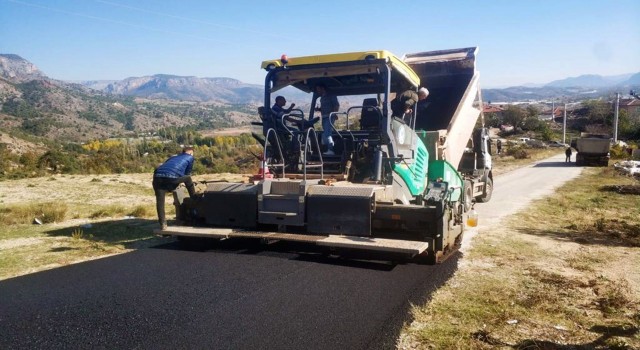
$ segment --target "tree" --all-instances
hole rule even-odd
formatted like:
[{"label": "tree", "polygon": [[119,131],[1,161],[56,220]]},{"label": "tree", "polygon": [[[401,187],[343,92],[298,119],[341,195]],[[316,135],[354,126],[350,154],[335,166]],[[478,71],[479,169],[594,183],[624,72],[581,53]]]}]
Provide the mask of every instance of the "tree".
[{"label": "tree", "polygon": [[613,111],[610,104],[602,101],[594,100],[589,100],[582,103],[583,107],[586,112],[586,116],[591,124],[601,124],[612,125],[613,115]]},{"label": "tree", "polygon": [[499,117],[498,117],[496,113],[489,113],[485,114],[485,122],[486,126],[491,127],[500,127],[501,121]]},{"label": "tree", "polygon": [[528,117],[536,117],[536,119],[537,119],[540,113],[539,109],[536,106],[532,105],[528,105],[526,109],[526,113]]},{"label": "tree", "polygon": [[526,115],[525,111],[521,108],[517,106],[507,106],[503,112],[503,116],[505,123],[511,124],[515,128],[521,128]]}]

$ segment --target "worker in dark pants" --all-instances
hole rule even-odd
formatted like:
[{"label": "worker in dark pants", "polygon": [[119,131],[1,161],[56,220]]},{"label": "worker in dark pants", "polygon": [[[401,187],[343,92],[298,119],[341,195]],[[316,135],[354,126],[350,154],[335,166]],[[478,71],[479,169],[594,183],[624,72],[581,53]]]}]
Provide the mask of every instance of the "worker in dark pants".
[{"label": "worker in dark pants", "polygon": [[190,175],[192,170],[194,159],[193,155],[194,151],[193,147],[184,147],[182,154],[173,156],[167,160],[155,170],[152,184],[156,198],[156,206],[158,218],[162,230],[167,230],[167,224],[165,214],[165,197],[167,192],[172,192],[182,183],[184,183],[191,198],[195,195],[195,187]]},{"label": "worker in dark pants", "polygon": [[566,157],[565,162],[571,162],[571,158],[572,152],[571,147],[567,147],[565,151],[565,153]]}]

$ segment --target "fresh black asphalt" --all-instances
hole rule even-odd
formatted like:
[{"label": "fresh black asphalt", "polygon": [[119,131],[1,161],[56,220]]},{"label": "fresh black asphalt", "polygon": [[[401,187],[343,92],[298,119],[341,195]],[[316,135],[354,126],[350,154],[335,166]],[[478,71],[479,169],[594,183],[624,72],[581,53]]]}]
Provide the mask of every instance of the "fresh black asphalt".
[{"label": "fresh black asphalt", "polygon": [[411,304],[424,303],[432,292],[452,275],[456,268],[458,256],[454,255],[441,265],[429,266],[404,261],[394,262],[339,257],[289,244],[258,245],[244,241],[223,242],[202,251],[185,250],[175,241],[166,244],[11,279],[0,282],[0,349],[144,348],[263,349],[378,349],[393,348],[404,322],[410,321]]}]

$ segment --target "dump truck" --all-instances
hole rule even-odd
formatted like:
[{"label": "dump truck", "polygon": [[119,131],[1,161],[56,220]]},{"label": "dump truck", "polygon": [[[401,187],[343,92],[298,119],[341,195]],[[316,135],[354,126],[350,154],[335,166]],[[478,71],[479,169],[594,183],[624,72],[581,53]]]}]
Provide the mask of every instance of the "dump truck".
[{"label": "dump truck", "polygon": [[[187,243],[204,236],[218,239],[251,238],[267,242],[278,241],[302,242],[323,247],[335,252],[354,251],[399,255],[432,263],[441,262],[459,247],[465,230],[468,213],[474,201],[489,201],[493,187],[488,130],[482,127],[481,96],[475,62],[477,48],[417,53],[398,57],[385,50],[274,59],[261,62],[266,72],[263,105],[258,109],[264,134],[255,136],[264,146],[260,160],[261,176],[244,183],[207,183],[205,191],[189,198],[183,190],[174,191],[177,224],[156,233],[175,236]],[[343,110],[331,113],[331,133],[335,143],[332,155],[323,154],[327,147],[320,141],[322,132],[312,126],[320,98],[315,87],[320,84],[342,101]],[[278,116],[270,108],[277,92],[293,87],[310,95],[309,111],[295,109]],[[420,113],[415,107],[405,116],[393,116],[391,107],[394,96],[408,89],[416,92],[423,85],[431,91]]]},{"label": "dump truck", "polygon": [[581,137],[572,141],[571,146],[577,150],[576,159],[576,165],[580,166],[585,165],[608,166],[610,156],[611,140],[609,135],[603,134],[599,134],[581,133]]}]

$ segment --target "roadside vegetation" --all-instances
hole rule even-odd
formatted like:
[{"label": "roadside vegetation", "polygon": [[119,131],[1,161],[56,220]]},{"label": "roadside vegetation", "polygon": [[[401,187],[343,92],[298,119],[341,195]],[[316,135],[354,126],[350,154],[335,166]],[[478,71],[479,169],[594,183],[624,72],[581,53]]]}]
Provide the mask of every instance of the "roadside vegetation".
[{"label": "roadside vegetation", "polygon": [[558,189],[555,195],[537,201],[525,211],[504,220],[500,227],[482,230],[474,239],[472,248],[466,252],[459,271],[433,297],[427,305],[414,307],[414,322],[406,327],[398,348],[407,349],[483,349],[504,348],[529,349],[640,349],[640,220],[640,195],[623,193],[622,186],[640,187],[638,180],[618,174],[611,168],[588,168],[582,176]]},{"label": "roadside vegetation", "polygon": [[191,127],[169,128],[161,130],[160,136],[147,138],[95,140],[81,145],[76,143],[56,144],[49,145],[49,150],[43,153],[27,152],[20,155],[11,152],[0,143],[0,180],[25,178],[59,174],[118,174],[152,172],[155,167],[169,157],[181,151],[181,145],[193,145],[195,150],[194,174],[219,173],[241,173],[254,171],[256,166],[254,154],[258,154],[261,148],[251,135],[203,137]]}]

